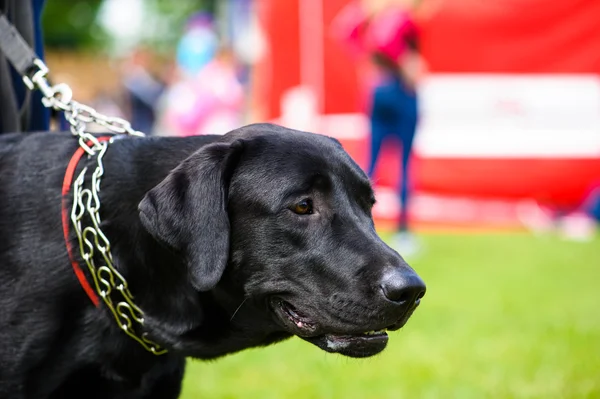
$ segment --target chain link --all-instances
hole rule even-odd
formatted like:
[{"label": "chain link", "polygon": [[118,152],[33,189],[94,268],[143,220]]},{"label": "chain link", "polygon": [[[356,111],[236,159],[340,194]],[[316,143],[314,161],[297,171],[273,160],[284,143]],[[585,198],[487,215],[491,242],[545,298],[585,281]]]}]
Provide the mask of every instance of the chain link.
[{"label": "chain link", "polygon": [[[87,153],[89,158],[96,156],[96,163],[89,189],[84,187],[88,167],[84,168],[73,183],[73,204],[71,212],[71,220],[78,239],[81,255],[92,277],[96,291],[113,315],[120,329],[143,346],[148,351],[158,356],[168,351],[148,338],[147,333],[141,331],[144,324],[144,313],[135,303],[126,280],[120,272],[114,267],[110,242],[101,229],[99,193],[104,172],[103,159],[110,141],[100,141],[88,131],[87,125],[93,123],[108,129],[112,133],[143,137],[144,134],[133,129],[128,121],[120,118],[103,115],[91,107],[72,100],[72,90],[65,84],[50,85],[46,79],[48,68],[41,60],[36,60],[35,64],[38,70],[33,73],[31,78],[24,76],[24,82],[31,91],[38,87],[44,97],[42,101],[44,106],[64,112],[72,134],[77,137],[80,147]],[[86,226],[84,222],[89,220],[90,225]]]},{"label": "chain link", "polygon": [[[118,270],[114,267],[110,242],[101,229],[99,190],[104,172],[102,161],[108,147],[108,142],[101,142],[96,157],[96,166],[92,174],[92,180],[90,188],[84,188],[85,179],[88,167],[84,168],[73,184],[73,193],[74,197],[71,218],[78,240],[82,258],[85,262],[92,276],[96,291],[102,299],[113,315],[119,327],[128,335],[153,354],[160,355],[166,353],[166,350],[148,338],[146,333],[140,332],[135,325],[144,326],[144,313],[135,303],[126,280]],[[84,218],[92,222],[90,226],[85,226],[83,222]],[[96,259],[100,259],[101,266],[97,266]]]},{"label": "chain link", "polygon": [[[138,131],[132,128],[130,123],[122,118],[106,116],[98,112],[92,107],[82,104],[72,99],[72,91],[68,85],[64,84],[58,84],[51,87],[46,78],[49,71],[47,66],[39,59],[34,62],[38,70],[33,73],[31,78],[27,76],[23,78],[27,87],[32,90],[38,88],[42,93],[44,97],[42,101],[45,107],[64,112],[66,119],[70,125],[70,130],[73,135],[79,138],[79,145],[90,155],[94,155],[100,148],[99,143],[92,134],[86,131],[87,124],[93,123],[103,127],[116,134],[124,134],[132,136],[145,137],[144,133]],[[86,144],[91,141],[91,145]]]}]

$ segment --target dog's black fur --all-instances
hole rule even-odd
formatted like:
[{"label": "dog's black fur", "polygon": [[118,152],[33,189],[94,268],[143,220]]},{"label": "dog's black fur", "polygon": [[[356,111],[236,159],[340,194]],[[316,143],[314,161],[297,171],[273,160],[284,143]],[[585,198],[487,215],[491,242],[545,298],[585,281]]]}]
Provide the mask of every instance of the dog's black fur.
[{"label": "dog's black fur", "polygon": [[[105,171],[101,189],[102,228],[111,242],[115,265],[126,278],[137,303],[145,313],[145,329],[151,338],[168,348],[167,355],[153,356],[120,330],[104,306],[94,307],[77,281],[67,255],[61,226],[61,186],[67,164],[78,144],[70,135],[50,133],[6,135],[0,138],[0,398],[178,398],[186,357],[211,359],[251,347],[269,345],[296,334],[327,351],[358,357],[372,355],[384,349],[388,336],[364,337],[365,331],[402,327],[424,293],[424,285],[400,256],[377,237],[370,214],[374,196],[367,177],[334,139],[265,124],[249,126],[225,135],[182,138],[122,138],[111,143],[104,159]],[[313,203],[313,212],[298,211],[296,204],[308,198]],[[78,170],[96,161],[83,159]]]}]

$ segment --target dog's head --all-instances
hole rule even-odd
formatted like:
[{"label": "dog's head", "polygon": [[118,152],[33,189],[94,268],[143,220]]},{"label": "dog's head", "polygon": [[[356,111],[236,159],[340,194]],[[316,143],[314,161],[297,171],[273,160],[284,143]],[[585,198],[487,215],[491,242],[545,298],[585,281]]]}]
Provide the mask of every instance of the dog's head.
[{"label": "dog's head", "polygon": [[396,330],[404,325],[425,294],[425,285],[399,254],[384,243],[375,232],[371,211],[375,198],[368,178],[334,139],[263,124],[248,126],[224,136],[223,141],[203,147],[176,168],[163,182],[148,193],[140,205],[141,219],[147,230],[158,239],[183,253],[188,264],[192,284],[197,290],[206,291],[217,286],[224,273],[243,290],[245,298],[264,313],[270,316],[275,328],[298,336],[327,351],[355,357],[371,356],[384,349],[388,340],[385,330]]}]

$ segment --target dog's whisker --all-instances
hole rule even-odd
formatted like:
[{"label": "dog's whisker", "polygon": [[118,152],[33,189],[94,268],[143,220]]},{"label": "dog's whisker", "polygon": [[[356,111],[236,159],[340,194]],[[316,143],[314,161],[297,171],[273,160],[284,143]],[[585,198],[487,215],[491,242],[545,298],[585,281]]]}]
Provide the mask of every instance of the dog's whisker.
[{"label": "dog's whisker", "polygon": [[230,319],[230,323],[232,321],[237,313],[241,308],[248,298],[249,297],[245,297],[241,303],[234,312]]}]

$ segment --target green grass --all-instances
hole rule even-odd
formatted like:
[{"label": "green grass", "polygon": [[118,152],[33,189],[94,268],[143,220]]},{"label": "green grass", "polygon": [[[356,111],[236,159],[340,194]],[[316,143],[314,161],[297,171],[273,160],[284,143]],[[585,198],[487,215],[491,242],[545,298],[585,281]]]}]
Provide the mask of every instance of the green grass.
[{"label": "green grass", "polygon": [[590,243],[565,242],[555,237],[535,237],[523,234],[499,235],[429,235],[422,237],[427,253],[411,263],[428,284],[428,291],[421,305],[404,329],[390,334],[389,346],[382,354],[372,358],[359,360],[328,354],[297,338],[265,349],[253,349],[212,362],[190,361],[184,384],[183,398],[307,398],[394,398],[600,398],[600,239]]}]

